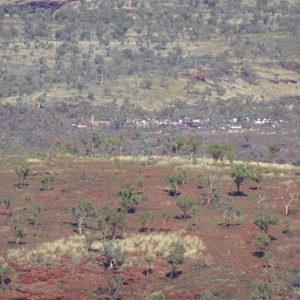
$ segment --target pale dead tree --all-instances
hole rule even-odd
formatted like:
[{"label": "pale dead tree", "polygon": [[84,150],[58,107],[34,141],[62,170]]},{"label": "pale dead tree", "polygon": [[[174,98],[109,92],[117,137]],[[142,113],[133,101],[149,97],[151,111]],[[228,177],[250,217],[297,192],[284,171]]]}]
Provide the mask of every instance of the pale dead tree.
[{"label": "pale dead tree", "polygon": [[[286,195],[284,195],[280,194],[279,188],[278,191],[279,197],[282,202],[283,202],[285,209],[285,215],[289,215],[290,213],[290,207],[294,202],[298,202],[299,198],[299,193],[297,192],[291,192],[289,187],[288,189],[287,187],[286,191]],[[288,198],[290,199],[287,199]]]},{"label": "pale dead tree", "polygon": [[289,192],[289,195],[290,199],[288,200],[284,199],[285,210],[285,214],[288,215],[290,212],[290,207],[293,202],[297,202],[299,197],[298,192]]},{"label": "pale dead tree", "polygon": [[259,201],[258,199],[257,204],[260,211],[264,206],[265,204],[266,197],[267,196],[263,195],[258,194]]},{"label": "pale dead tree", "polygon": [[57,153],[54,149],[50,149],[48,153],[47,152],[48,164],[49,166],[53,166],[55,161],[57,158]]}]

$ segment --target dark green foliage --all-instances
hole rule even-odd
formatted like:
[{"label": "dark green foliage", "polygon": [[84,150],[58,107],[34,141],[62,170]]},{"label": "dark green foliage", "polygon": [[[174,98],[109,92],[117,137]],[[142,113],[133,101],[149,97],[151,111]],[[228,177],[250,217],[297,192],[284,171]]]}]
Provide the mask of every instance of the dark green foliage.
[{"label": "dark green foliage", "polygon": [[29,162],[25,161],[23,164],[15,169],[15,172],[17,176],[18,180],[18,185],[19,187],[24,186],[25,182],[25,180],[29,174],[30,169],[30,165]]},{"label": "dark green foliage", "polygon": [[249,172],[246,166],[242,164],[235,164],[231,166],[230,175],[233,178],[237,188],[237,192],[240,193],[240,187],[243,182],[249,177]]},{"label": "dark green foliage", "polygon": [[171,145],[171,148],[174,153],[176,153],[182,148],[185,143],[185,136],[181,135],[177,135],[173,137]]},{"label": "dark green foliage", "polygon": [[216,162],[219,160],[222,162],[224,159],[224,157],[229,155],[230,157],[231,158],[232,158],[232,154],[233,152],[231,146],[228,144],[212,144],[207,147],[207,152]]},{"label": "dark green foliage", "polygon": [[22,237],[23,239],[26,235],[27,234],[24,227],[21,222],[18,216],[15,216],[11,221],[11,226],[10,228],[15,237],[16,240],[15,241],[16,244],[20,244],[20,241]]},{"label": "dark green foliage", "polygon": [[175,173],[171,173],[167,174],[166,178],[169,185],[170,186],[169,193],[172,196],[177,196],[178,192],[178,188],[185,183],[187,178],[187,174],[186,170],[182,169]]},{"label": "dark green foliage", "polygon": [[178,197],[176,201],[176,204],[181,211],[182,211],[183,215],[183,219],[186,219],[187,217],[187,212],[192,208],[194,200],[188,197]]},{"label": "dark green foliage", "polygon": [[170,264],[171,268],[170,278],[173,279],[176,269],[178,265],[183,263],[184,259],[185,248],[182,242],[181,241],[177,241],[172,243],[170,249],[170,253],[167,258],[168,263]]},{"label": "dark green foliage", "polygon": [[260,212],[256,217],[254,221],[254,223],[260,230],[264,231],[264,232],[266,236],[268,235],[269,227],[272,225],[276,225],[278,222],[278,217],[275,215],[271,215],[267,214],[264,212]]},{"label": "dark green foliage", "polygon": [[257,187],[257,189],[259,189],[259,185],[262,180],[263,180],[263,176],[262,171],[260,168],[255,168],[257,169],[251,170],[249,172],[249,178],[256,183]]},{"label": "dark green foliage", "polygon": [[263,234],[255,234],[253,238],[253,240],[255,244],[258,249],[258,250],[262,251],[266,250],[269,246],[271,242],[271,238]]},{"label": "dark green foliage", "polygon": [[126,217],[123,211],[119,211],[116,209],[110,206],[110,204],[106,202],[103,206],[103,209],[98,218],[98,225],[99,229],[103,231],[104,238],[109,237],[113,239],[115,238],[116,232],[118,230],[123,231],[126,226]]},{"label": "dark green foliage", "polygon": [[128,213],[135,213],[138,205],[142,200],[142,198],[140,194],[134,189],[131,182],[129,181],[123,189],[119,189],[118,192],[118,194],[121,198],[120,203],[120,209]]},{"label": "dark green foliage", "polygon": [[4,197],[2,200],[3,203],[6,209],[9,210],[11,207],[13,203],[13,198],[11,197]]}]

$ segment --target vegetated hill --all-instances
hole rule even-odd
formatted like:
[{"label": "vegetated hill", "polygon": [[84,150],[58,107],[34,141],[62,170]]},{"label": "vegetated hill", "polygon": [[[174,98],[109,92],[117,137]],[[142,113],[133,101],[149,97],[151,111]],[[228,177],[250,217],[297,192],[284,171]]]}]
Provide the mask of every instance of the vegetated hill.
[{"label": "vegetated hill", "polygon": [[300,6],[298,1],[235,1],[231,0],[157,1],[31,1],[0,1],[0,55],[2,62],[0,72],[0,98],[2,103],[9,102],[24,104],[46,101],[51,103],[71,98],[85,99],[94,104],[111,103],[112,99],[117,105],[125,102],[148,109],[158,109],[181,101],[187,104],[193,104],[205,100],[251,99],[256,100],[273,100],[285,98],[294,99],[296,104],[299,98],[300,64]]}]

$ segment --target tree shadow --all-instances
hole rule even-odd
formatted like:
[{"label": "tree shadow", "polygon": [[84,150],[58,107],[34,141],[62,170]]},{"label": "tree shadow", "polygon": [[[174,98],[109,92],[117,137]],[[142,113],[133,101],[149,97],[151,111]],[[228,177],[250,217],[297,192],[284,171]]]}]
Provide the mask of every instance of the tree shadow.
[{"label": "tree shadow", "polygon": [[166,229],[165,227],[165,229],[161,228],[157,231],[162,232],[170,232],[171,230],[170,229]]},{"label": "tree shadow", "polygon": [[17,183],[12,185],[16,187],[19,189],[21,189],[28,186],[30,185],[27,183],[21,184],[21,185]]},{"label": "tree shadow", "polygon": [[64,221],[61,223],[68,225],[70,225],[74,227],[77,227],[77,223],[73,222],[70,222]]},{"label": "tree shadow", "polygon": [[27,242],[21,241],[18,243],[15,242],[17,241],[8,241],[8,244],[23,245],[27,244],[25,243]]},{"label": "tree shadow", "polygon": [[247,143],[246,145],[246,143],[241,146],[244,148],[251,148],[252,146],[252,145]]},{"label": "tree shadow", "polygon": [[253,256],[259,258],[263,258],[264,254],[264,251],[256,251],[252,253]]},{"label": "tree shadow", "polygon": [[140,228],[138,231],[141,233],[147,232],[146,233],[155,231],[155,229],[154,228],[150,228],[148,231],[148,228],[144,227]]},{"label": "tree shadow", "polygon": [[182,192],[169,191],[168,190],[168,195],[172,197],[176,197],[182,194],[180,193]]},{"label": "tree shadow", "polygon": [[[154,269],[150,268],[148,270],[148,275],[152,275],[153,274],[153,270]],[[147,275],[147,269],[145,269],[142,273],[143,275]]]},{"label": "tree shadow", "polygon": [[221,226],[225,228],[233,227],[242,225],[239,223],[231,223],[229,224],[219,223],[216,225]]},{"label": "tree shadow", "polygon": [[181,195],[181,193],[177,191],[173,190],[168,189],[170,188],[165,188],[164,191],[169,195],[167,196],[176,197],[180,195]]},{"label": "tree shadow", "polygon": [[179,215],[181,216],[175,216],[174,219],[186,220],[191,218],[191,216],[190,215],[186,215],[184,219],[183,215]]},{"label": "tree shadow", "polygon": [[239,192],[235,191],[233,192],[228,192],[228,195],[230,196],[237,197],[235,196],[243,197],[247,197],[248,195],[241,191]]},{"label": "tree shadow", "polygon": [[4,284],[8,285],[9,284],[13,281],[9,278],[4,278],[6,279],[3,279]]},{"label": "tree shadow", "polygon": [[[97,230],[97,228],[92,226],[87,225],[85,226],[84,227],[84,228],[95,231]],[[76,223],[75,227],[77,225]]]},{"label": "tree shadow", "polygon": [[176,271],[174,272],[170,272],[166,273],[166,277],[170,279],[175,279],[179,277],[182,273],[182,271]]}]

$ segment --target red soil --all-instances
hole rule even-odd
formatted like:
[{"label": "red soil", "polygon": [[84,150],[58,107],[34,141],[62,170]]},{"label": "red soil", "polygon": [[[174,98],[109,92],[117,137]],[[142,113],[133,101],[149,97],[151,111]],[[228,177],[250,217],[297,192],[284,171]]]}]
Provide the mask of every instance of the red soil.
[{"label": "red soil", "polygon": [[[71,259],[66,257],[59,263],[33,263],[26,265],[21,265],[16,262],[9,262],[14,271],[10,276],[12,282],[8,284],[0,299],[104,299],[109,294],[110,288],[108,281],[109,276],[123,275],[124,279],[122,289],[123,299],[156,299],[149,294],[162,290],[168,299],[199,299],[202,292],[209,289],[222,292],[226,299],[250,299],[248,285],[251,280],[265,280],[264,270],[265,260],[254,255],[256,249],[252,241],[253,234],[260,232],[252,222],[257,211],[257,194],[251,182],[245,182],[240,189],[248,196],[234,198],[235,203],[244,211],[244,218],[227,227],[222,226],[222,214],[211,207],[204,207],[199,222],[199,229],[186,233],[200,237],[208,249],[204,253],[211,255],[211,265],[206,265],[200,261],[186,261],[177,268],[182,272],[178,278],[171,280],[165,277],[170,270],[166,261],[160,258],[154,265],[152,273],[148,279],[143,273],[145,269],[144,265],[116,270],[105,270],[101,261],[100,254],[92,252],[78,263],[74,263]],[[33,163],[31,174],[26,180],[26,186],[20,189],[16,185],[14,169],[18,162],[10,163],[0,175],[3,196],[14,196],[13,214],[22,216],[30,205],[23,200],[24,194],[29,193],[35,196],[32,204],[44,206],[38,226],[26,225],[27,236],[22,240],[25,244],[17,246],[13,242],[13,238],[9,229],[10,219],[3,208],[0,226],[1,233],[0,248],[4,258],[8,249],[24,247],[30,249],[43,242],[52,241],[75,234],[71,210],[81,199],[89,199],[99,211],[104,202],[108,201],[117,207],[119,199],[115,192],[117,188],[122,186],[129,180],[136,184],[139,177],[143,176],[146,180],[142,189],[150,201],[140,203],[137,213],[128,215],[128,224],[126,232],[130,234],[138,233],[141,228],[138,215],[143,211],[152,211],[159,212],[165,209],[171,212],[172,217],[166,226],[166,230],[171,231],[187,228],[190,219],[184,220],[177,218],[181,214],[177,207],[174,198],[169,196],[165,190],[167,184],[165,180],[166,174],[173,171],[175,167],[146,166],[142,163],[120,162],[120,167],[117,172],[112,163],[100,161],[77,161],[71,158],[56,159],[53,167]],[[268,195],[267,200],[271,211],[279,215],[280,223],[270,229],[270,235],[274,237],[271,248],[273,256],[272,264],[278,277],[284,277],[289,269],[299,267],[300,253],[295,247],[299,242],[299,205],[293,205],[289,220],[294,229],[294,237],[289,237],[282,233],[284,225],[284,206],[279,200],[279,194],[287,192],[280,177],[268,177],[263,180],[261,194]],[[191,197],[196,200],[202,198],[203,189],[199,188],[197,180],[198,170],[189,170],[187,184],[179,188],[182,195]],[[51,191],[41,190],[42,186],[40,180],[42,174],[50,169],[56,174],[56,180]],[[224,173],[219,172],[222,194],[234,191],[235,187],[233,180],[224,178]],[[152,226],[153,233],[161,231],[163,224],[162,218],[157,217]],[[299,187],[299,179],[295,174],[285,175],[284,180],[295,181],[294,187]],[[291,293],[282,294],[282,299],[290,299]],[[93,222],[88,222],[91,230],[96,227]],[[85,179],[80,179],[80,174],[85,174]]]}]

